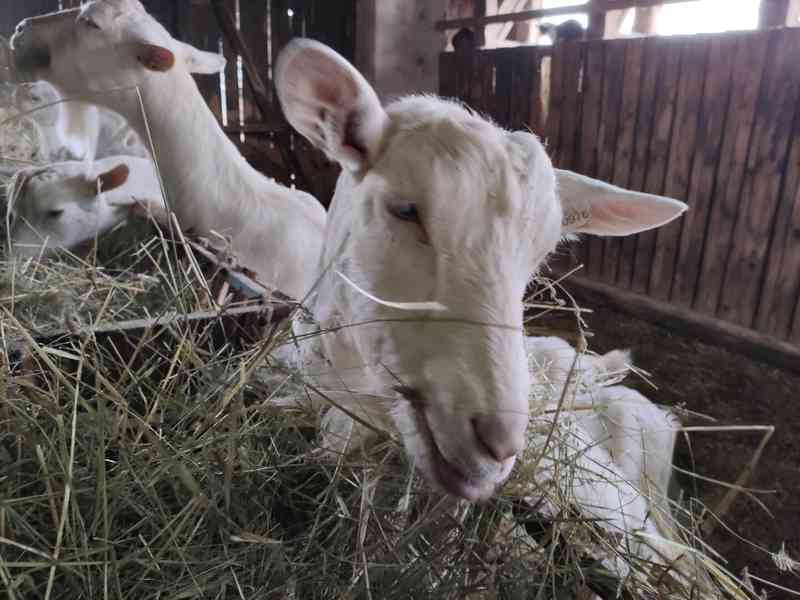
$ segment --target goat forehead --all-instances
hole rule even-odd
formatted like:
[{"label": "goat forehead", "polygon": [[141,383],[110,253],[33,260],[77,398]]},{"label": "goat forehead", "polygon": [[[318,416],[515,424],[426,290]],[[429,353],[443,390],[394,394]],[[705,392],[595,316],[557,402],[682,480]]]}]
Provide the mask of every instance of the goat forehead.
[{"label": "goat forehead", "polygon": [[437,116],[410,119],[406,113],[398,122],[374,171],[386,184],[381,194],[389,202],[412,202],[418,204],[429,233],[440,243],[449,241],[460,246],[476,242],[488,249],[513,244],[517,250],[534,243],[530,233],[534,224],[545,219],[554,201],[554,183],[545,177],[537,186],[531,185],[538,171],[546,171],[546,165],[536,165],[536,161],[548,163],[545,154],[522,149],[501,129],[460,109],[454,115],[447,111]]}]

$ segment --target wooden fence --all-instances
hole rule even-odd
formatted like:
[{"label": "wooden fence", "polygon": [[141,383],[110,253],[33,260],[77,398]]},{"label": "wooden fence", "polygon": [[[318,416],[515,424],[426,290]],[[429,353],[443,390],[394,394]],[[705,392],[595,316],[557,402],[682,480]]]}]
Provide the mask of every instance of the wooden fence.
[{"label": "wooden fence", "polygon": [[[197,76],[198,85],[220,122],[251,164],[261,171],[287,185],[295,185],[312,193],[326,205],[329,201],[339,170],[290,129],[283,117],[272,86],[272,71],[274,60],[288,40],[295,36],[309,36],[324,42],[352,60],[355,53],[355,0],[177,0],[143,0],[144,6],[177,38],[209,51],[222,51],[228,60],[227,69],[219,76]],[[0,35],[10,36],[16,24],[23,18],[81,5],[79,0],[0,0]],[[247,65],[234,39],[223,30],[220,13],[227,15],[247,49],[251,64]],[[248,72],[251,66],[263,85],[261,97]]]},{"label": "wooden fence", "polygon": [[691,206],[685,217],[659,230],[624,239],[587,237],[572,251],[574,264],[585,263],[584,278],[635,293],[679,309],[800,345],[800,68],[800,29],[786,28],[767,31],[674,37],[660,37],[564,43],[553,49],[547,122],[542,121],[542,50],[526,47],[475,52],[471,57],[449,53],[441,55],[441,94],[463,99],[502,124],[517,128],[527,125],[544,139],[555,164],[629,188],[679,198]]}]

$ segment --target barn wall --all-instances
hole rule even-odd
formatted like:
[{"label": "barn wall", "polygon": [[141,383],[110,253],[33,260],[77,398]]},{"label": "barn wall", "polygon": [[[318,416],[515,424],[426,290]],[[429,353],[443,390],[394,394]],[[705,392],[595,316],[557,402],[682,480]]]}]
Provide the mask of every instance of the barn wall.
[{"label": "barn wall", "polygon": [[475,52],[473,56],[441,55],[441,94],[462,98],[500,123],[517,128],[527,124],[544,139],[555,164],[634,189],[679,198],[690,205],[685,217],[659,230],[624,239],[587,237],[571,249],[572,265],[585,264],[580,276],[800,345],[800,70],[796,69],[800,48],[800,29],[790,28],[756,32],[596,41],[562,44],[553,51],[548,122],[541,120],[540,78],[534,74],[541,60],[540,48],[520,48]]}]

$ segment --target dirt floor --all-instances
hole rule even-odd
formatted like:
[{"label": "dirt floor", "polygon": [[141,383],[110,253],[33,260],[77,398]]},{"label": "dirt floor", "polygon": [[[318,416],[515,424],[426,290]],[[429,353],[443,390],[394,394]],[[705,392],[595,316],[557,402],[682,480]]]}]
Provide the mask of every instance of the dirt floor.
[{"label": "dirt floor", "polygon": [[[790,557],[800,561],[800,375],[788,373],[646,322],[625,315],[606,306],[591,305],[581,302],[581,306],[595,310],[587,320],[594,334],[589,347],[598,352],[627,347],[633,349],[635,365],[648,371],[659,388],[655,390],[634,376],[627,381],[657,403],[684,406],[690,410],[714,417],[720,425],[776,425],[775,433],[762,456],[750,484],[751,488],[772,490],[772,493],[756,495],[769,512],[741,493],[723,520],[730,530],[718,526],[708,541],[729,561],[727,567],[738,576],[746,565],[752,574],[799,592],[795,594],[766,586],[770,598],[790,598],[800,596],[800,563],[795,574],[779,570],[770,553],[778,552],[783,542]],[[761,434],[744,432],[691,433],[691,447],[682,439],[676,451],[676,465],[692,470],[704,476],[728,482],[734,482],[758,445]],[[686,491],[702,499],[707,506],[713,509],[726,490],[717,485],[679,475],[679,482]],[[694,418],[690,425],[711,424]],[[757,590],[763,586],[754,580]],[[738,536],[755,544],[744,543]]]}]

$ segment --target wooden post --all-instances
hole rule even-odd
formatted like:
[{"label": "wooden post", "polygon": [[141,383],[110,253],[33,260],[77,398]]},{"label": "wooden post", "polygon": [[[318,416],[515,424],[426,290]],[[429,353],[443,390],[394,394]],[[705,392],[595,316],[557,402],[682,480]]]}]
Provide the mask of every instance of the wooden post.
[{"label": "wooden post", "polygon": [[789,10],[790,0],[762,0],[761,3],[759,17],[759,29],[766,29],[786,26]]},{"label": "wooden post", "polygon": [[589,22],[587,32],[587,39],[603,39],[605,35],[605,22],[607,9],[605,0],[590,0],[589,7]]},{"label": "wooden post", "polygon": [[653,6],[655,7],[637,8],[635,10],[635,17],[632,32],[637,34],[650,35],[655,34],[657,22],[663,7],[661,6]]}]

